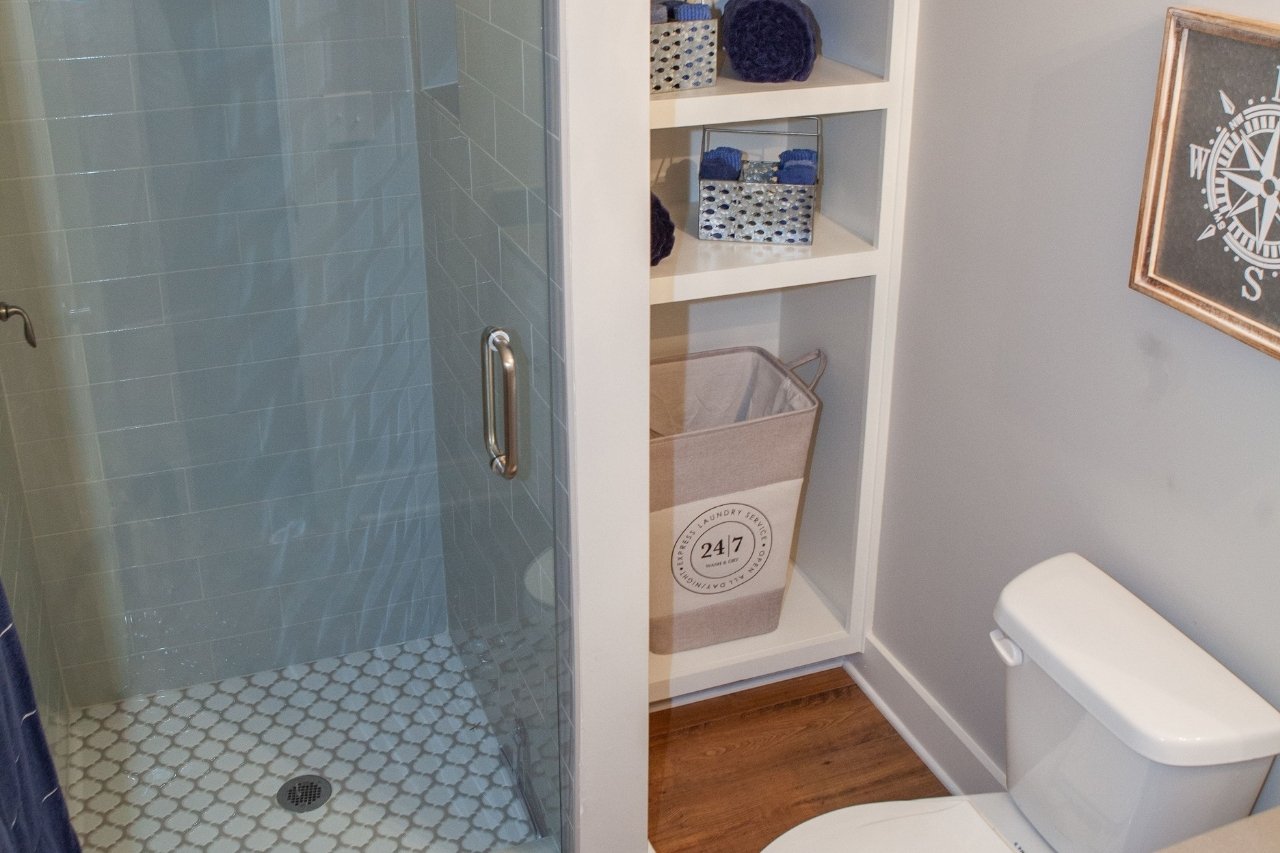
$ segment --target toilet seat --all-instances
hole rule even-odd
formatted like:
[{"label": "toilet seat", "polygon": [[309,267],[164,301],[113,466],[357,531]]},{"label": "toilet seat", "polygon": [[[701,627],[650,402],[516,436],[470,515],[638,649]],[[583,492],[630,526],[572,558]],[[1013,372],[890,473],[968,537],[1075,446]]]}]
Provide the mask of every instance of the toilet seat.
[{"label": "toilet seat", "polygon": [[990,794],[971,797],[948,797],[866,804],[837,810],[816,817],[788,831],[768,845],[762,853],[841,853],[845,851],[862,850],[890,853],[927,850],[945,850],[951,853],[1009,853],[1014,850],[1029,853],[1054,853],[1016,809],[1007,794]]}]

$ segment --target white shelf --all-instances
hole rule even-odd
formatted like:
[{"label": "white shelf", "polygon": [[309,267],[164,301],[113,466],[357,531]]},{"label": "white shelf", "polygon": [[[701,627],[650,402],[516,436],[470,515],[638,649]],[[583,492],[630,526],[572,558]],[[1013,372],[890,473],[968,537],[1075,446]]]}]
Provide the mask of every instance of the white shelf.
[{"label": "white shelf", "polygon": [[854,639],[802,572],[794,568],[785,597],[779,626],[774,632],[668,655],[650,653],[650,701],[657,701],[772,673],[807,665],[853,653],[857,649]]},{"label": "white shelf", "polygon": [[714,86],[650,96],[650,128],[656,129],[772,119],[806,115],[834,114],[887,108],[893,96],[890,84],[883,78],[820,56],[808,79],[802,82],[772,83],[749,83],[735,78],[724,63]]},{"label": "white shelf", "polygon": [[673,253],[650,270],[650,305],[754,292],[881,274],[885,255],[865,240],[820,214],[816,218],[813,242],[810,246],[761,244],[723,241],[697,240],[697,210],[673,209],[673,219],[685,225],[677,229]]}]

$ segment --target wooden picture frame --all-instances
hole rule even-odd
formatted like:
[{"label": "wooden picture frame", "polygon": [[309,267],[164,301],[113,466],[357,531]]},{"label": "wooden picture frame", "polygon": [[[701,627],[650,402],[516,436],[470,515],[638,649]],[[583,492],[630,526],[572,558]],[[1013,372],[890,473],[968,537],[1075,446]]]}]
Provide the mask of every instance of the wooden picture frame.
[{"label": "wooden picture frame", "polygon": [[1203,321],[1272,356],[1280,358],[1280,25],[1203,11],[1171,8],[1168,12],[1137,231],[1130,286]]}]

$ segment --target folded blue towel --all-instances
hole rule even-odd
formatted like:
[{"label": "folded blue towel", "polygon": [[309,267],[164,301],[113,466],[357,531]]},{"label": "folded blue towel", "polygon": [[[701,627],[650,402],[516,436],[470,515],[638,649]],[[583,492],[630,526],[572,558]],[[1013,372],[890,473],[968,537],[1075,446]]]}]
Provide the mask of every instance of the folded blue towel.
[{"label": "folded blue towel", "polygon": [[777,179],[779,184],[804,185],[815,185],[817,181],[817,163],[793,162],[784,165],[779,169]]},{"label": "folded blue towel", "polygon": [[706,4],[698,2],[687,2],[675,8],[675,20],[682,21],[710,20],[712,16],[710,6]]},{"label": "folded blue towel", "polygon": [[699,180],[738,180],[742,169],[742,151],[731,147],[721,146],[702,153],[699,171]]},{"label": "folded blue towel", "polygon": [[670,16],[669,9],[663,4],[659,3],[651,4],[651,24],[665,23],[670,20]]},{"label": "folded blue towel", "polygon": [[812,12],[801,0],[729,0],[722,13],[721,39],[734,70],[742,79],[751,82],[783,82],[791,80],[803,81],[809,76],[817,56],[818,26]]},{"label": "folded blue towel", "polygon": [[811,149],[790,149],[786,151],[783,151],[779,157],[779,161],[782,166],[786,166],[790,163],[797,162],[811,163],[816,165],[818,162],[818,151]]}]

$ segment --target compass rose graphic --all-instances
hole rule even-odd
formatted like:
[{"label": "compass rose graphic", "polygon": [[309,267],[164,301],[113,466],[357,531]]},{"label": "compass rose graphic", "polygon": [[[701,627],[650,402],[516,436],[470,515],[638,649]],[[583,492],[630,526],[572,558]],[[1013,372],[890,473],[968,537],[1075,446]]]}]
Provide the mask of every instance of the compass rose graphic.
[{"label": "compass rose graphic", "polygon": [[1241,295],[1252,302],[1261,299],[1263,279],[1280,277],[1280,77],[1278,73],[1274,96],[1252,99],[1240,110],[1224,90],[1218,92],[1223,112],[1232,117],[1216,130],[1216,135],[1209,146],[1189,145],[1190,177],[1203,182],[1204,207],[1213,219],[1198,236],[1201,241],[1220,235],[1224,249],[1245,265]]}]

